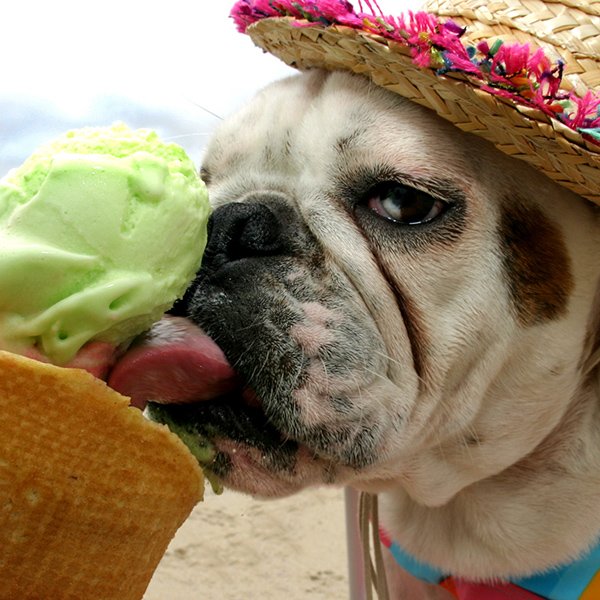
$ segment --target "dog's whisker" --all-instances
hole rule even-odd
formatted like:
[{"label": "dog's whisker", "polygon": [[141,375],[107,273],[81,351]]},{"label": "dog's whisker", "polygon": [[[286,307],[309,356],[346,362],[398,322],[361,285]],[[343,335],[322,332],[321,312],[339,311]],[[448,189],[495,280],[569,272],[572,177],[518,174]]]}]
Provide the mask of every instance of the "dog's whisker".
[{"label": "dog's whisker", "polygon": [[[402,368],[406,368],[406,364],[399,361],[395,359],[388,354],[376,349],[372,352],[377,355],[380,356],[385,360],[393,363]],[[423,377],[416,374],[418,382],[423,385],[426,383]]]},{"label": "dog's whisker", "polygon": [[167,141],[173,141],[182,139],[195,138],[207,138],[213,134],[210,132],[193,132],[195,133],[180,134],[176,135],[172,135],[164,138],[166,142]]},{"label": "dog's whisker", "polygon": [[223,121],[224,117],[215,112],[211,110],[205,106],[197,102],[190,99],[188,99],[188,102],[195,107],[208,114],[221,121]]}]

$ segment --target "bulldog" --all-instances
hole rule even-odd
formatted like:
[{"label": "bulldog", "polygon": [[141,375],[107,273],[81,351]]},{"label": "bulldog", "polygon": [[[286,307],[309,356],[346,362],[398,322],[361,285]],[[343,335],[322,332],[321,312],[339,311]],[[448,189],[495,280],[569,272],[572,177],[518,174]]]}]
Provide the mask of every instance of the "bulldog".
[{"label": "bulldog", "polygon": [[[600,335],[600,210],[482,139],[460,131],[429,111],[355,75],[314,70],[273,84],[218,129],[206,152],[201,171],[214,207],[203,265],[183,299],[138,348],[121,386],[142,404],[149,400],[168,402],[162,409],[169,419],[210,444],[213,451],[203,466],[229,487],[261,497],[285,496],[312,485],[348,486],[379,495],[383,527],[412,556],[462,578],[478,581],[522,576],[573,560],[597,541],[600,531]],[[437,597],[440,591],[399,576],[406,598]]]}]

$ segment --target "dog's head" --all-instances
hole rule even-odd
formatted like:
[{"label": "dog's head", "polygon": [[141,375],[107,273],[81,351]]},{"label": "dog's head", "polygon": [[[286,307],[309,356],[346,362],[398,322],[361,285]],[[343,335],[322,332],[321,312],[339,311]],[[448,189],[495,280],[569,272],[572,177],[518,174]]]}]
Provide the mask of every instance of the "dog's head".
[{"label": "dog's head", "polygon": [[558,425],[581,381],[592,342],[589,334],[598,274],[599,224],[592,206],[476,137],[462,132],[420,107],[352,75],[314,71],[274,84],[259,94],[252,103],[222,125],[209,147],[202,168],[214,207],[203,267],[175,312],[188,320],[160,324],[159,345],[200,326],[225,354],[222,396],[197,402],[181,393],[183,403],[165,408],[170,418],[213,443],[216,453],[207,466],[231,486],[260,495],[283,495],[309,485],[332,482],[376,491],[400,482],[412,497],[429,506],[441,505],[470,483],[499,472],[531,452]]}]

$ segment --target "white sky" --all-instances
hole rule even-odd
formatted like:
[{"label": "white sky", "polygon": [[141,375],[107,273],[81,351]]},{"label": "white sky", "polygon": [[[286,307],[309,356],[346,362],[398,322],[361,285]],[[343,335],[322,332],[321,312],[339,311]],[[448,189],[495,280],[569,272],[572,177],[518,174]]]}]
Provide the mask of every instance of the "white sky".
[{"label": "white sky", "polygon": [[[153,117],[144,122],[144,111],[140,110],[135,126],[162,127],[162,132],[196,154],[218,120],[200,107],[222,117],[230,113],[263,85],[292,71],[278,60],[254,47],[250,39],[236,31],[228,15],[234,0],[104,0],[95,4],[78,0],[20,0],[3,7],[0,55],[1,80],[0,89],[0,164],[23,159],[38,144],[70,127],[101,124],[105,121],[136,119],[134,112],[137,105],[153,112]],[[384,12],[398,14],[416,4],[416,0],[378,0]]]},{"label": "white sky", "polygon": [[[104,0],[98,3],[62,0],[47,2],[20,0],[4,8],[0,55],[12,60],[2,60],[2,83],[17,92],[44,96],[58,100],[64,109],[78,111],[85,107],[85,102],[100,92],[113,91],[155,102],[170,102],[177,96],[208,103],[216,113],[227,108],[233,95],[255,85],[252,77],[269,80],[271,72],[284,71],[276,60],[263,62],[261,54],[246,37],[236,32],[229,15],[230,3],[226,0],[216,2],[177,0],[154,2],[142,2],[126,0]],[[255,68],[260,61],[262,69]]]}]

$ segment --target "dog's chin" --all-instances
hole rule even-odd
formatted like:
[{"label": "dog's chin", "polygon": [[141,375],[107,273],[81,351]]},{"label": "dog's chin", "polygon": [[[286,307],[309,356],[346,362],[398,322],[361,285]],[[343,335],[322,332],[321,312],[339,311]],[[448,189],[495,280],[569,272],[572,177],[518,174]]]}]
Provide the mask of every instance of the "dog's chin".
[{"label": "dog's chin", "polygon": [[[218,478],[227,488],[262,498],[275,498],[289,496],[313,485],[319,485],[318,472],[323,470],[315,464],[319,462],[306,446],[298,446],[294,469],[290,472],[275,471],[270,468],[270,461],[260,449],[249,445],[231,440],[223,439],[214,441],[218,456],[223,457],[228,467],[226,473],[217,468],[219,473]],[[211,463],[204,467],[213,474]]]},{"label": "dog's chin", "polygon": [[280,432],[269,420],[255,396],[239,391],[211,400],[192,403],[167,405],[151,403],[146,407],[146,413],[151,419],[165,424],[185,442],[210,477],[215,477],[227,488],[261,497],[281,497],[293,494],[309,486],[330,482],[335,475],[333,463],[319,456],[307,446],[292,439]]}]

